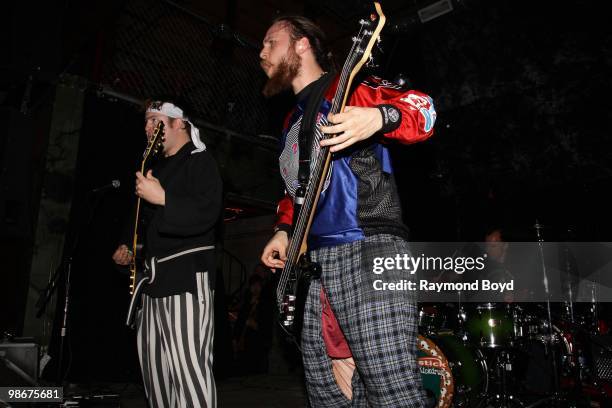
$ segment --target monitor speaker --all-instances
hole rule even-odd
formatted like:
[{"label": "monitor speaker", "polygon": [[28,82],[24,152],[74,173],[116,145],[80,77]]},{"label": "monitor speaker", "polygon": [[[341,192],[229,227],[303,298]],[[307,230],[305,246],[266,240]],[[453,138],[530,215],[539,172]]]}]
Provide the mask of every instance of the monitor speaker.
[{"label": "monitor speaker", "polygon": [[34,343],[16,343],[10,342],[8,343],[0,343],[0,386],[26,386],[37,385],[39,376],[39,346]]}]

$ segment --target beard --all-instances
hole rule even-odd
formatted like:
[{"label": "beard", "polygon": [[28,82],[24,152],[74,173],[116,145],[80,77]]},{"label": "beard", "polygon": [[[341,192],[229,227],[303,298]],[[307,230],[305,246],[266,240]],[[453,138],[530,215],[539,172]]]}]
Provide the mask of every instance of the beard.
[{"label": "beard", "polygon": [[[298,56],[292,48],[289,48],[287,56],[279,62],[275,70],[266,83],[262,91],[263,95],[268,98],[279,94],[291,88],[292,82],[299,72],[300,65],[300,61]],[[265,64],[263,60],[261,64]]]}]

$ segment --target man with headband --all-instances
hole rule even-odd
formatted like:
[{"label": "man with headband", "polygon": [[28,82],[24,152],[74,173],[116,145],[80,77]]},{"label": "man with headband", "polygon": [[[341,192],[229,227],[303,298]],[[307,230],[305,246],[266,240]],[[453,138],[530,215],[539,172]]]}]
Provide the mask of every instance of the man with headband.
[{"label": "man with headband", "polygon": [[[137,346],[146,394],[150,407],[216,407],[216,391],[212,372],[213,358],[213,296],[215,263],[215,227],[222,211],[222,184],[216,163],[200,139],[199,131],[185,116],[182,109],[172,103],[164,101],[149,101],[146,106],[145,129],[148,139],[160,121],[164,123],[163,153],[152,170],[136,174],[135,193],[143,200],[142,219],[145,225],[144,240],[145,277],[137,284],[128,317],[128,325],[135,321],[137,329]],[[129,265],[133,256],[127,245],[122,245],[114,252],[113,259],[118,265]]]}]

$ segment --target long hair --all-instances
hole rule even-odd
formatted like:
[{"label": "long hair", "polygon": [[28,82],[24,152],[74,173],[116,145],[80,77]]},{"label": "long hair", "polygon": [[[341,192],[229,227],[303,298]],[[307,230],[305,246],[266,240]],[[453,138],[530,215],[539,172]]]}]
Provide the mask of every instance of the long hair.
[{"label": "long hair", "polygon": [[306,17],[290,15],[292,16],[281,16],[274,19],[273,24],[278,23],[283,23],[289,26],[290,38],[294,42],[306,37],[309,41],[317,62],[323,70],[328,71],[335,70],[336,66],[332,54],[327,47],[326,34],[312,21]]}]

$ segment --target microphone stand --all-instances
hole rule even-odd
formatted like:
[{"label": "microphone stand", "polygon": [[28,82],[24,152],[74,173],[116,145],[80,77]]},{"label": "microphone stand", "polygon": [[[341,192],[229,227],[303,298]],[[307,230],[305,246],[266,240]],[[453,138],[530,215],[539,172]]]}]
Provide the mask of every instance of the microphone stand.
[{"label": "microphone stand", "polygon": [[89,196],[87,201],[91,201],[93,195],[93,201],[88,207],[86,222],[76,226],[74,236],[69,250],[56,270],[49,283],[42,292],[36,304],[38,310],[35,317],[40,318],[43,314],[57,288],[58,283],[63,274],[65,291],[62,321],[62,325],[60,331],[60,337],[59,356],[57,372],[57,385],[61,386],[63,382],[62,371],[65,338],[68,332],[68,319],[70,299],[71,276],[73,260],[79,245],[81,231],[90,225],[96,210],[100,201],[100,195],[90,191]]}]

